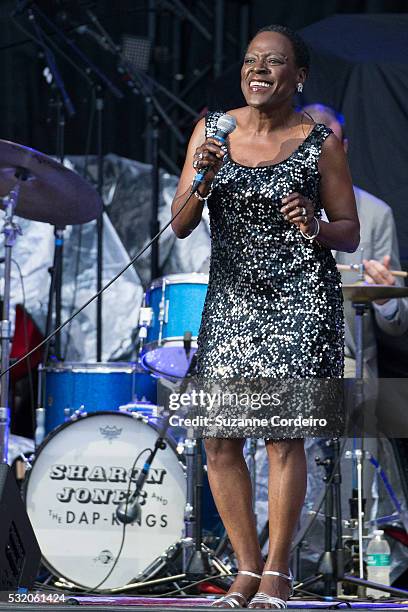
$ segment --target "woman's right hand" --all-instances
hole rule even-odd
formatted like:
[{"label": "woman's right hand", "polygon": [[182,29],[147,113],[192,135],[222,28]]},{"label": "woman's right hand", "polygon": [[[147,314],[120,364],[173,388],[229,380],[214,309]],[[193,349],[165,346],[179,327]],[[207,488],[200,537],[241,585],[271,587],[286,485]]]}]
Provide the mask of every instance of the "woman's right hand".
[{"label": "woman's right hand", "polygon": [[[178,238],[186,238],[200,223],[205,202],[196,197],[190,197],[192,184],[197,173],[207,167],[209,168],[205,175],[202,183],[198,189],[198,193],[204,198],[208,195],[212,181],[222,165],[222,160],[226,151],[221,145],[220,141],[213,138],[206,138],[205,131],[205,119],[201,118],[198,122],[190,139],[183,168],[172,205],[172,214],[176,216],[172,223],[173,230]],[[183,207],[188,199],[187,206]],[[183,209],[179,213],[181,206]]]},{"label": "woman's right hand", "polygon": [[196,148],[193,158],[193,167],[197,173],[208,167],[204,178],[204,182],[211,183],[215,176],[222,166],[225,153],[226,155],[227,149],[225,145],[221,144],[219,140],[210,137],[206,139],[204,143]]}]

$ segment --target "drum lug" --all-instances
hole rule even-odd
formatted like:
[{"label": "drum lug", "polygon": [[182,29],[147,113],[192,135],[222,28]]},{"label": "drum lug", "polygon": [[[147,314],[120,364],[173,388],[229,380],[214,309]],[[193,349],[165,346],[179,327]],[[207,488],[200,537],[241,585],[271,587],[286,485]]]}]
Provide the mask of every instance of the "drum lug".
[{"label": "drum lug", "polygon": [[166,324],[168,323],[169,305],[169,300],[166,300],[165,303],[164,321],[165,325]]},{"label": "drum lug", "polygon": [[26,457],[24,453],[20,453],[16,459],[15,464],[15,473],[17,482],[23,482],[27,475],[27,473],[31,471],[32,467],[32,463],[35,459],[35,454],[31,455],[30,459]]},{"label": "drum lug", "polygon": [[190,503],[186,503],[184,511],[184,516],[185,520],[191,519],[193,515],[194,508],[193,507]]},{"label": "drum lug", "polygon": [[143,339],[147,339],[147,333],[149,326],[150,328],[152,323],[153,317],[153,309],[150,307],[141,307],[139,315],[139,338]]},{"label": "drum lug", "polygon": [[[68,420],[70,421],[74,421],[79,419],[80,418],[86,417],[88,413],[85,410],[85,406],[83,405],[81,405],[79,409],[75,410],[69,418]],[[65,410],[69,410],[71,409],[67,409]]]},{"label": "drum lug", "polygon": [[34,454],[29,458],[24,455],[24,453],[20,453],[19,458],[21,458],[24,464],[26,473],[32,469],[32,464],[35,459],[35,455]]},{"label": "drum lug", "polygon": [[159,322],[159,327],[158,344],[160,347],[162,343],[163,331],[163,327],[166,322],[166,318],[168,317],[168,299],[167,302],[165,298],[166,286],[166,282],[163,278],[162,287],[162,294],[159,306],[159,314],[158,318]]}]

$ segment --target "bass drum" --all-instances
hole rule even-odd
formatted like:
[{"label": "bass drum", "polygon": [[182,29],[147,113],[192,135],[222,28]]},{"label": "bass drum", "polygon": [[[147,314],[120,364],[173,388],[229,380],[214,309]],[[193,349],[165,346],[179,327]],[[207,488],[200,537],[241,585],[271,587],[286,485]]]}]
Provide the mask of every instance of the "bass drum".
[{"label": "bass drum", "polygon": [[[91,590],[103,580],[113,566],[121,545],[123,526],[116,518],[116,507],[127,495],[130,478],[131,482],[130,493],[134,491],[135,482],[147,456],[147,451],[138,460],[135,471],[131,473],[135,457],[145,449],[153,447],[157,437],[157,427],[141,419],[140,415],[117,412],[95,412],[62,425],[49,435],[39,448],[25,486],[25,497],[28,514],[43,554],[43,562],[53,574],[77,585]],[[100,589],[106,589],[124,586],[182,536],[184,507],[186,498],[186,481],[183,467],[172,441],[167,440],[166,449],[158,451],[143,491],[141,521],[126,527],[124,545],[116,567]]]}]

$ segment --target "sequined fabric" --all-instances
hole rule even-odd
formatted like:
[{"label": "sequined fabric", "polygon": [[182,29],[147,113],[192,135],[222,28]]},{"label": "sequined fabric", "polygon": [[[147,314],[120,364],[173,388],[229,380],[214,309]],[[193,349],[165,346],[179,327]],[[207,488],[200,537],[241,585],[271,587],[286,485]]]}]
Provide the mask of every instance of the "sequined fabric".
[{"label": "sequined fabric", "polygon": [[[209,283],[198,340],[197,375],[206,380],[241,378],[342,378],[343,364],[343,303],[340,277],[330,250],[306,240],[295,226],[285,221],[280,211],[282,198],[293,192],[300,192],[315,203],[317,217],[321,215],[318,162],[323,142],[332,131],[323,125],[316,124],[306,140],[285,161],[264,167],[248,167],[235,162],[229,155],[214,181],[212,193],[208,201],[212,241]],[[209,137],[216,132],[217,112],[206,116],[206,133]]]}]

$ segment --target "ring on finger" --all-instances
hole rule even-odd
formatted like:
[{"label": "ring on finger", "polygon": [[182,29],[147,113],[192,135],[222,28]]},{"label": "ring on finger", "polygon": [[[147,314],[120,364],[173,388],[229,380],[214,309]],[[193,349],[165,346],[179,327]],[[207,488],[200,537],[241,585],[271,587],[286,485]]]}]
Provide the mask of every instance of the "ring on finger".
[{"label": "ring on finger", "polygon": [[198,156],[198,159],[201,159],[199,160],[203,159],[203,154],[201,151]]},{"label": "ring on finger", "polygon": [[302,207],[301,212],[301,214],[304,218],[307,214],[307,211],[305,207]]},{"label": "ring on finger", "polygon": [[194,160],[193,164],[192,164],[194,169],[197,169],[198,165],[198,161],[196,160]]}]

